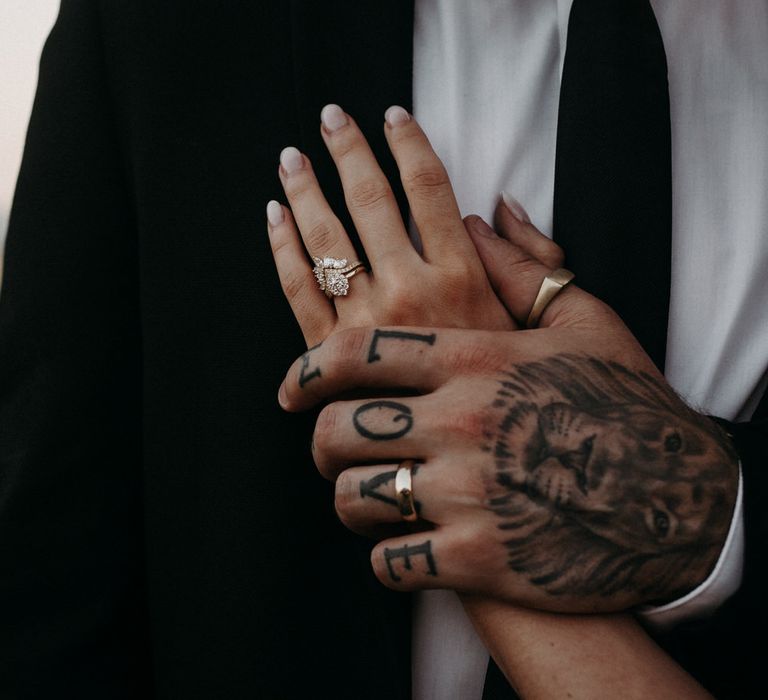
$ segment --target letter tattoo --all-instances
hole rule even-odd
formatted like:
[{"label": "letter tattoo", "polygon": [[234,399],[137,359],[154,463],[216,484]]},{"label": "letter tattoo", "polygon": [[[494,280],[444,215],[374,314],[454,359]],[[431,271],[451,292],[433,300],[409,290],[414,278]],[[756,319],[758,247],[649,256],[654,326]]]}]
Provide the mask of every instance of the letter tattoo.
[{"label": "letter tattoo", "polygon": [[408,332],[396,331],[387,331],[375,328],[369,350],[368,359],[368,363],[372,363],[381,359],[381,355],[377,351],[379,339],[386,338],[398,339],[402,340],[423,342],[429,345],[434,345],[436,338],[436,334],[431,334],[427,335]]},{"label": "letter tattoo", "polygon": [[413,546],[404,545],[403,547],[393,549],[385,548],[384,555],[390,577],[393,581],[398,582],[403,579],[396,573],[392,565],[392,561],[396,559],[404,559],[403,567],[409,571],[413,568],[411,561],[411,557],[419,555],[423,555],[426,559],[427,569],[426,573],[431,576],[437,576],[438,574],[434,557],[431,548],[431,541],[428,540],[422,544]]},{"label": "letter tattoo", "polygon": [[318,348],[322,344],[318,344],[307,350],[302,357],[302,365],[299,378],[299,387],[302,388],[310,381],[315,378],[321,376],[321,371],[319,365],[311,371],[308,371],[309,367],[310,355],[312,351]]},{"label": "letter tattoo", "polygon": [[[353,417],[353,424],[358,433],[367,439],[380,441],[397,439],[407,434],[411,429],[413,425],[412,411],[408,406],[397,402],[386,400],[376,400],[364,404],[355,410]],[[382,415],[392,423],[404,423],[403,427],[393,430],[381,430],[374,424],[382,422],[378,419]]]}]

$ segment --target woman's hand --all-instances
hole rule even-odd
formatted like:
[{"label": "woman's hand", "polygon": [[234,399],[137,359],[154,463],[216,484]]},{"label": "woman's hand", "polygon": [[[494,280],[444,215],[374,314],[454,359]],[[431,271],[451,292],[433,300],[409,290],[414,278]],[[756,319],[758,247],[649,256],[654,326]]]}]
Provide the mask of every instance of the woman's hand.
[{"label": "woman's hand", "polygon": [[[477,252],[464,226],[446,171],[416,121],[403,108],[391,107],[386,114],[385,134],[400,171],[400,175],[421,240],[422,254],[413,247],[389,183],[354,120],[333,104],[322,111],[322,135],[339,172],[347,205],[370,264],[370,271],[350,278],[348,295],[327,298],[316,282],[306,253],[315,258],[330,257],[354,262],[360,259],[345,231],[326,201],[307,157],[291,147],[282,151],[279,175],[291,209],[272,201],[268,207],[270,241],[281,283],[309,347],[315,345],[339,329],[380,325],[429,326],[510,330],[517,326],[493,291]],[[540,245],[556,256],[559,248],[541,235]]]}]

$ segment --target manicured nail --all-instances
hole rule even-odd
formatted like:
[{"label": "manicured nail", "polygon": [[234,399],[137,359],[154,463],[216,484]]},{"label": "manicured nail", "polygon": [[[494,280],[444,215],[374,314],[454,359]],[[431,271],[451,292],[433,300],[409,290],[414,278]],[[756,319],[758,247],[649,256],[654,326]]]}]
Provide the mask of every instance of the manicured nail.
[{"label": "manicured nail", "polygon": [[519,201],[507,193],[502,191],[501,193],[501,197],[506,207],[515,218],[522,223],[530,224],[531,220],[526,211]]},{"label": "manicured nail", "polygon": [[284,383],[281,383],[278,392],[278,402],[284,409],[287,405],[287,393],[286,388]]},{"label": "manicured nail", "polygon": [[326,130],[330,132],[333,132],[347,124],[348,120],[344,111],[337,104],[327,104],[321,111],[321,121]]},{"label": "manicured nail", "polygon": [[266,214],[269,224],[274,227],[279,225],[283,222],[284,218],[282,207],[277,201],[273,200],[268,202],[266,209]]},{"label": "manicured nail", "polygon": [[299,170],[303,167],[303,158],[301,152],[294,147],[290,146],[283,149],[280,155],[280,163],[287,174],[290,174]]},{"label": "manicured nail", "polygon": [[472,216],[467,220],[473,230],[480,235],[490,238],[498,238],[498,236],[493,228],[486,223],[480,216]]},{"label": "manicured nail", "polygon": [[394,105],[388,108],[385,113],[385,119],[391,128],[408,122],[411,118],[408,112],[402,107]]}]

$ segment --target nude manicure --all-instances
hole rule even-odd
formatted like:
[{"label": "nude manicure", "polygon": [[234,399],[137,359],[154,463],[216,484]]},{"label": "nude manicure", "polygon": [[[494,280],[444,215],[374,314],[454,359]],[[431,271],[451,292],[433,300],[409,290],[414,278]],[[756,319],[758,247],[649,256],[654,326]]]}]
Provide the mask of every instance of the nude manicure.
[{"label": "nude manicure", "polygon": [[321,121],[326,130],[331,133],[339,129],[347,124],[348,120],[344,111],[337,104],[327,104],[321,111]]},{"label": "nude manicure", "polygon": [[266,214],[269,224],[274,227],[279,225],[283,222],[284,218],[282,207],[277,201],[273,200],[268,202],[266,209]]},{"label": "nude manicure", "polygon": [[515,218],[522,223],[530,224],[531,222],[530,218],[526,211],[519,201],[507,193],[502,191],[501,193],[501,197],[506,207]]},{"label": "nude manicure", "polygon": [[408,112],[402,106],[393,105],[388,108],[385,113],[385,120],[390,127],[394,127],[408,122],[411,118]]},{"label": "nude manicure", "polygon": [[280,155],[280,164],[288,175],[299,170],[303,167],[303,157],[300,151],[294,147],[290,146],[283,149]]}]

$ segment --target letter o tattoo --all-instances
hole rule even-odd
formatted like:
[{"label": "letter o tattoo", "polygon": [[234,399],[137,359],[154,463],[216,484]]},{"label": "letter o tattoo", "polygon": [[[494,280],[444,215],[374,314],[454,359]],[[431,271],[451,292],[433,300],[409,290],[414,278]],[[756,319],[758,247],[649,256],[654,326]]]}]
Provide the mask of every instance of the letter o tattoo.
[{"label": "letter o tattoo", "polygon": [[[367,439],[380,441],[397,439],[407,434],[412,429],[413,421],[411,409],[407,406],[397,402],[385,400],[377,400],[365,404],[356,409],[353,415],[353,424],[358,433]],[[378,409],[392,413],[391,423],[404,423],[404,425],[392,431],[382,432],[371,430],[364,425],[364,416],[370,411]]]}]

